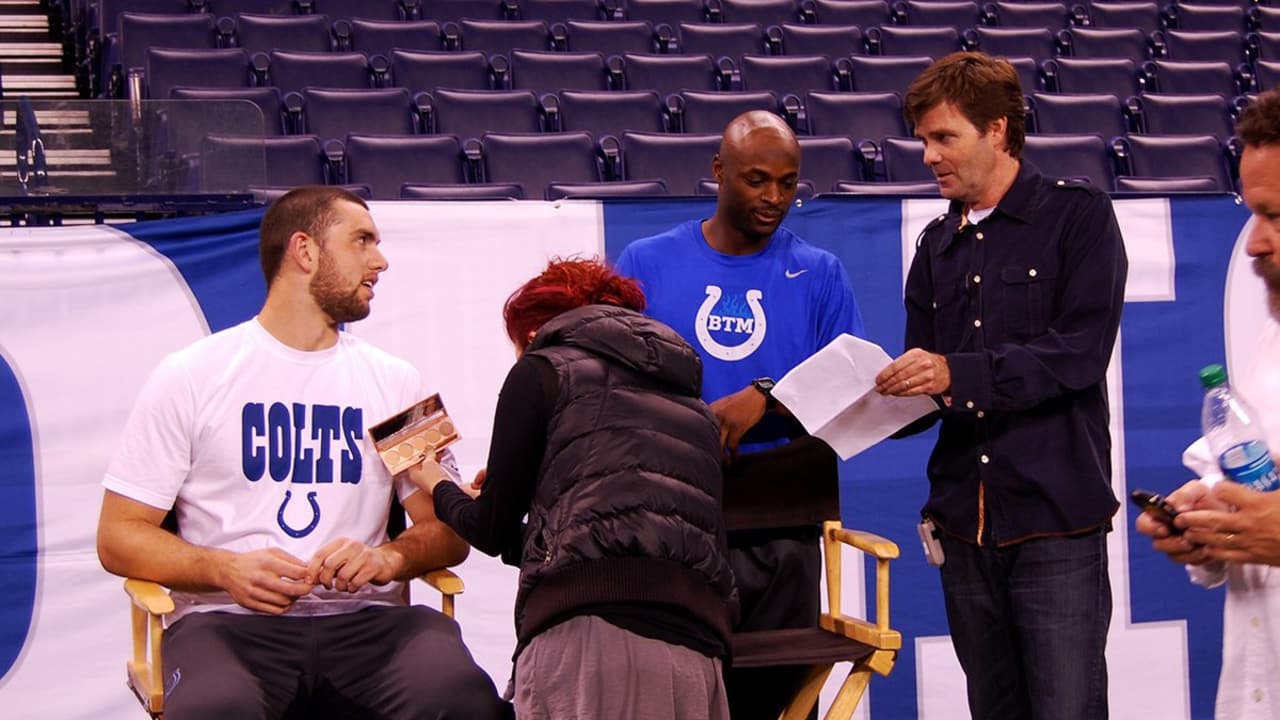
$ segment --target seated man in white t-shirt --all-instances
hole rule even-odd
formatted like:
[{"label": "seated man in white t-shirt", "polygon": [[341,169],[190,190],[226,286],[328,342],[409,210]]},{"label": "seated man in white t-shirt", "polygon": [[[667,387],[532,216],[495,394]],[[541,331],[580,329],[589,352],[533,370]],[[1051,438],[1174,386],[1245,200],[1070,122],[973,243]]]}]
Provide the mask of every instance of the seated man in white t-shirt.
[{"label": "seated man in white t-shirt", "polygon": [[[404,477],[392,477],[364,439],[366,428],[424,396],[416,369],[338,328],[368,315],[376,279],[388,266],[366,203],[338,187],[303,187],[276,200],[262,220],[259,249],[268,291],[258,317],[202,339],[164,359],[143,387],[107,473],[97,542],[101,563],[111,573],[156,581],[171,588],[176,610],[168,618],[163,650],[167,718],[199,718],[488,718],[507,717],[511,711],[463,645],[456,622],[425,606],[405,606],[401,582],[432,569],[460,563],[468,546],[435,517],[431,499]],[[414,523],[390,542],[387,526],[393,491]],[[176,536],[160,526],[171,509],[178,520]]]}]

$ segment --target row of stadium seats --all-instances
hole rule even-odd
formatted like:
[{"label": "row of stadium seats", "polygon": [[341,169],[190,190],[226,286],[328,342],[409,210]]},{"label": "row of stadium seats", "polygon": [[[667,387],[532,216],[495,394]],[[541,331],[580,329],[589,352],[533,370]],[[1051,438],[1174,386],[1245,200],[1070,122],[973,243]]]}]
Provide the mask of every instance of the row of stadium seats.
[{"label": "row of stadium seats", "polygon": [[[403,198],[406,184],[439,187],[437,194],[472,196],[519,186],[523,199],[554,199],[565,196],[552,185],[581,185],[585,191],[601,195],[634,192],[688,194],[713,194],[716,188],[710,176],[710,159],[718,149],[720,134],[672,135],[626,131],[619,137],[577,131],[552,135],[488,133],[465,141],[453,135],[394,138],[352,135],[344,139],[345,154],[336,162],[317,137],[309,135],[263,139],[208,136],[202,140],[199,157],[190,169],[205,191],[223,190],[243,182],[246,167],[265,166],[264,188],[319,182],[366,186],[372,199]],[[1055,174],[1092,183],[1109,190],[1147,192],[1196,191],[1220,192],[1233,190],[1231,154],[1219,141],[1207,136],[1133,136],[1106,141],[1097,134],[1028,136],[1024,155]],[[827,191],[861,192],[876,191],[937,193],[931,172],[921,162],[920,140],[890,137],[882,140],[884,175],[879,177],[870,158],[845,137],[802,137],[802,196]],[[1159,157],[1175,152],[1183,159],[1185,172],[1173,177],[1161,175]]]}]

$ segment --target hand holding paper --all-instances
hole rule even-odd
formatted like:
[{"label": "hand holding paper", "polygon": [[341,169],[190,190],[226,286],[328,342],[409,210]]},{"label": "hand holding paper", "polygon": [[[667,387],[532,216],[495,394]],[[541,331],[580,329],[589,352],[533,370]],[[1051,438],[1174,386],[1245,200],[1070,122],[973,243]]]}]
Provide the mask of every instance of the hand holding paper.
[{"label": "hand holding paper", "polygon": [[822,349],[794,368],[778,382],[773,391],[774,397],[792,413],[812,435],[825,441],[844,459],[848,459],[877,443],[913,421],[939,408],[929,395],[898,397],[882,395],[875,391],[875,376],[892,361],[879,345],[843,333]]}]

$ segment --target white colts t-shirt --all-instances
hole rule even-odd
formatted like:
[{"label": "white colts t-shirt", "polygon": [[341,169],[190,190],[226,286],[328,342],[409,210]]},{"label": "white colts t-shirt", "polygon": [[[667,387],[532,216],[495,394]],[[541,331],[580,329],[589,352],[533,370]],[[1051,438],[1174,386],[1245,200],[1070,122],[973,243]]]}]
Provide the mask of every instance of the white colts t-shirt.
[{"label": "white colts t-shirt", "polygon": [[[393,481],[366,436],[366,429],[422,398],[420,375],[411,365],[343,332],[333,348],[308,353],[287,347],[270,335],[256,318],[203,339],[167,357],[148,379],[127,422],[119,449],[108,468],[103,485],[109,490],[155,508],[176,510],[180,536],[193,544],[239,552],[279,548],[308,563],[319,549],[336,538],[348,537],[373,546],[384,543]],[[295,602],[288,615],[320,615],[350,612],[372,604],[402,604],[401,586],[394,583],[382,587],[368,586],[355,594],[321,588]],[[192,611],[251,612],[235,603],[226,592],[196,593],[173,592],[176,609],[168,623]],[[401,500],[417,490],[407,478],[399,478],[395,486]]]}]

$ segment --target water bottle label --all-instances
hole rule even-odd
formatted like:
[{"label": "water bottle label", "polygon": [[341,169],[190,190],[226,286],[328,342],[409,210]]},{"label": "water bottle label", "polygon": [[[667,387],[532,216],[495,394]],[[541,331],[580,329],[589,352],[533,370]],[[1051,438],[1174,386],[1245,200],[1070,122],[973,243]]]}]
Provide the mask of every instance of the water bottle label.
[{"label": "water bottle label", "polygon": [[1257,441],[1250,441],[1233,446],[1220,455],[1220,464],[1226,477],[1241,484],[1260,491],[1268,491],[1280,488],[1280,477],[1264,443]]}]

